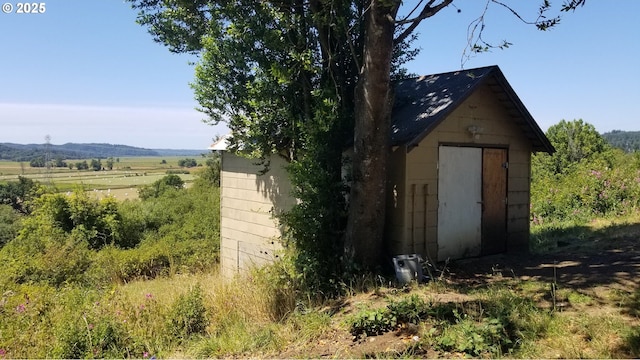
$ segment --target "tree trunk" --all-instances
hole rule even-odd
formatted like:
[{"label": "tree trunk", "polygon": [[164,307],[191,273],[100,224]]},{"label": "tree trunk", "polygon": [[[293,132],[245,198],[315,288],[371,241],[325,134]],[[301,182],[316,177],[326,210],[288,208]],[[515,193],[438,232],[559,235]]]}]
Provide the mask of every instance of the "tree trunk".
[{"label": "tree trunk", "polygon": [[382,259],[385,218],[387,166],[389,151],[390,123],[392,102],[391,95],[390,70],[393,48],[394,20],[400,1],[371,0],[371,4],[365,15],[366,19],[363,56],[363,63],[355,93],[355,118],[353,172],[348,221],[345,242],[346,259],[352,259],[358,264],[366,268],[371,268],[378,264]]}]

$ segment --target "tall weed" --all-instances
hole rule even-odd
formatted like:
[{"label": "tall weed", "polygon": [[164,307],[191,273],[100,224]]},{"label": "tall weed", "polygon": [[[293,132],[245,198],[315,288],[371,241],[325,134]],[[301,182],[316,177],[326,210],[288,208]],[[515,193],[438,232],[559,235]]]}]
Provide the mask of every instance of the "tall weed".
[{"label": "tall weed", "polygon": [[168,315],[167,324],[167,331],[174,337],[181,340],[186,339],[193,335],[201,335],[205,333],[207,326],[209,322],[206,308],[204,304],[202,290],[198,284],[186,293],[180,296],[171,307]]}]

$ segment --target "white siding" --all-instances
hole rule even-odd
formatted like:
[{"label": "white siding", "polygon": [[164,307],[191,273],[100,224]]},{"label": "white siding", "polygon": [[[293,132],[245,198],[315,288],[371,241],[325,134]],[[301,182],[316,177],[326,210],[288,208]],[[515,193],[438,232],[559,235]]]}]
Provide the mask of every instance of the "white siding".
[{"label": "white siding", "polygon": [[221,261],[222,273],[229,278],[237,272],[245,270],[253,266],[259,266],[274,259],[280,249],[280,243],[278,239],[281,235],[280,225],[274,215],[291,208],[294,203],[291,193],[291,188],[285,168],[286,162],[280,158],[272,157],[269,171],[263,175],[258,175],[264,169],[264,165],[256,164],[256,160],[243,158],[225,151],[222,157],[221,186]]}]

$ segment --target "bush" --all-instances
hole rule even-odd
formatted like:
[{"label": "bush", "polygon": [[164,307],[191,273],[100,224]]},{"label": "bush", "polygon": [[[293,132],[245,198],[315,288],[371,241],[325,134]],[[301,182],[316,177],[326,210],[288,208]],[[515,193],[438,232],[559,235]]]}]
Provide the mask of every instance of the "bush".
[{"label": "bush", "polygon": [[623,215],[638,208],[640,204],[640,165],[637,154],[626,154],[618,149],[612,149],[596,131],[594,127],[580,120],[569,122],[563,121],[549,128],[547,135],[557,151],[554,155],[536,154],[532,159],[531,208],[531,221],[535,226],[552,222],[572,221],[578,223],[583,223],[595,217],[603,217]]},{"label": "bush", "polygon": [[166,174],[170,175],[171,174],[190,174],[190,171],[188,170],[168,170],[167,169]]},{"label": "bush", "polygon": [[364,334],[369,335],[377,335],[392,330],[399,325],[408,323],[417,324],[423,319],[427,317],[430,312],[431,305],[426,303],[423,299],[416,295],[412,295],[399,301],[393,301],[384,308],[372,310],[365,310],[357,314],[351,325],[351,334],[356,335]]},{"label": "bush", "polygon": [[491,356],[499,356],[513,344],[505,329],[505,325],[500,319],[496,318],[483,319],[477,322],[465,316],[456,313],[458,318],[457,323],[453,326],[446,327],[437,340],[437,347],[446,351],[454,351],[461,352],[474,357],[478,357],[487,353],[491,354]]},{"label": "bush", "polygon": [[49,232],[43,231],[44,235],[24,237],[20,235],[17,239],[8,243],[0,252],[0,261],[4,265],[0,271],[0,284],[43,283],[58,287],[67,284],[87,284],[87,272],[92,262],[92,254],[86,242],[67,238],[60,230],[49,228]]},{"label": "bush", "polygon": [[177,175],[173,174],[169,174],[156,181],[150,185],[139,188],[138,192],[140,199],[145,200],[151,198],[157,198],[161,196],[165,193],[171,191],[180,190],[184,188],[184,181]]},{"label": "bush", "polygon": [[[595,217],[602,217],[622,215],[634,210],[640,206],[640,171],[632,163],[619,160],[622,164],[614,168],[610,168],[606,162],[600,160],[583,162],[574,166],[574,170],[564,175],[544,176],[534,173],[531,191],[531,211],[533,224],[538,225],[550,221],[575,220],[579,222],[584,222]],[[631,155],[619,155],[628,158]]]},{"label": "bush", "polygon": [[[204,182],[189,189],[171,191],[145,201],[127,201],[119,203],[112,198],[98,200],[91,198],[81,189],[68,196],[61,194],[44,194],[33,202],[33,214],[24,217],[18,226],[24,228],[14,240],[14,227],[6,231],[7,223],[0,223],[1,235],[9,239],[7,244],[0,248],[0,284],[39,282],[58,287],[68,285],[103,284],[107,282],[125,282],[140,278],[150,278],[183,272],[195,272],[210,268],[218,262],[219,246],[219,189]],[[12,210],[2,205],[0,216],[6,212],[13,215]]]},{"label": "bush", "polygon": [[18,231],[20,228],[20,219],[18,214],[8,205],[4,205],[0,204],[0,249],[7,243],[12,240],[18,235]]},{"label": "bush", "polygon": [[53,356],[59,358],[122,358],[142,352],[135,351],[135,341],[128,335],[123,322],[118,317],[113,316],[111,307],[107,308],[100,306],[100,292],[77,289],[68,289],[60,295],[60,307],[61,313],[55,315],[55,341],[53,345]]},{"label": "bush", "polygon": [[180,295],[172,306],[168,316],[167,329],[170,334],[179,340],[183,340],[193,335],[205,333],[209,320],[208,321],[207,311],[204,305],[203,295],[200,286],[196,286],[190,290],[187,294]]},{"label": "bush", "polygon": [[363,334],[370,336],[382,334],[395,328],[398,324],[397,318],[390,312],[388,308],[381,308],[377,309],[360,311],[351,322],[350,331],[355,336]]},{"label": "bush", "polygon": [[129,340],[126,333],[121,325],[108,317],[94,318],[82,316],[78,318],[71,318],[68,322],[60,323],[56,333],[57,343],[53,352],[55,357],[71,359],[90,358],[125,358],[128,354]]},{"label": "bush", "polygon": [[389,311],[397,317],[399,323],[409,323],[416,324],[428,316],[431,306],[420,297],[416,295],[411,296],[396,302],[391,302],[388,306]]},{"label": "bush", "polygon": [[178,166],[183,167],[188,167],[188,168],[197,166],[197,163],[195,159],[191,158],[186,158],[178,161]]}]

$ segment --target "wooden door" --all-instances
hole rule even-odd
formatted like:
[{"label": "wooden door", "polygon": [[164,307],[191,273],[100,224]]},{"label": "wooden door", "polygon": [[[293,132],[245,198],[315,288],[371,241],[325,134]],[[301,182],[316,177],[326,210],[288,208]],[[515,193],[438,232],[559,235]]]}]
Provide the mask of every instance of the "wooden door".
[{"label": "wooden door", "polygon": [[437,229],[438,249],[438,260],[455,259],[480,255],[481,251],[482,188],[482,148],[439,146],[438,176],[438,225]]},{"label": "wooden door", "polygon": [[482,216],[482,254],[485,255],[503,252],[506,250],[507,229],[506,224],[507,202],[507,149],[484,148],[483,150],[482,169],[482,199],[483,203]]}]

